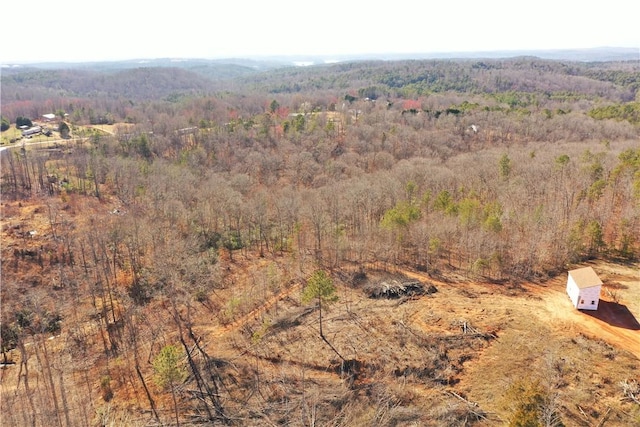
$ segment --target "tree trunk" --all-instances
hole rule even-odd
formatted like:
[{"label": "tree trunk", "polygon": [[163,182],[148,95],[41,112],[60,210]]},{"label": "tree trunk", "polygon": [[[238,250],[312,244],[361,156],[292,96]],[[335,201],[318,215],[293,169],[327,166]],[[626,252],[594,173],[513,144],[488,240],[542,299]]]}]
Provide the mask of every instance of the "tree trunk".
[{"label": "tree trunk", "polygon": [[175,416],[176,422],[176,426],[178,427],[180,426],[179,415],[178,406],[175,394],[175,386],[173,385],[172,384],[171,389],[172,397],[174,405]]},{"label": "tree trunk", "polygon": [[156,408],[155,403],[152,397],[141,372],[137,360],[136,361],[135,368],[138,376],[145,391],[146,395],[151,407],[151,409],[157,422],[161,424]]},{"label": "tree trunk", "polygon": [[319,332],[322,339],[344,363],[346,360],[337,350],[328,340],[325,336],[323,332],[322,323],[322,301],[321,297],[318,298],[319,308]]}]

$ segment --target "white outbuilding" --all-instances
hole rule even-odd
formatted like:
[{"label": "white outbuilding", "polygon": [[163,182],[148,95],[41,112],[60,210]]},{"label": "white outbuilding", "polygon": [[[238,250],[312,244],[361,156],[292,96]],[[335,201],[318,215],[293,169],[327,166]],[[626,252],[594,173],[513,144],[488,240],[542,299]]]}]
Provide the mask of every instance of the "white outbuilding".
[{"label": "white outbuilding", "polygon": [[591,266],[582,268],[576,269],[568,271],[567,289],[566,289],[573,306],[577,309],[586,310],[597,310],[600,297],[601,288],[603,283]]}]

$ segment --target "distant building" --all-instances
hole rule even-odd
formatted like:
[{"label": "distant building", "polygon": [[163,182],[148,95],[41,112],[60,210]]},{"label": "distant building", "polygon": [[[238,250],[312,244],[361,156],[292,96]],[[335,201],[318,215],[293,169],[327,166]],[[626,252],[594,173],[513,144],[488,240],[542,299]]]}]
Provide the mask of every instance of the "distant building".
[{"label": "distant building", "polygon": [[177,130],[176,133],[179,135],[185,135],[194,134],[198,132],[198,127],[188,127],[186,128],[182,128]]},{"label": "distant building", "polygon": [[571,300],[572,304],[576,309],[587,310],[597,310],[602,286],[603,283],[594,270],[590,267],[583,267],[585,268],[575,269],[568,272],[567,287],[567,292]]},{"label": "distant building", "polygon": [[30,128],[22,130],[22,136],[25,137],[37,134],[42,132],[42,128],[39,126],[35,126]]},{"label": "distant building", "polygon": [[48,113],[41,116],[46,120],[44,121],[51,121],[55,119],[56,117],[56,115],[52,113]]}]

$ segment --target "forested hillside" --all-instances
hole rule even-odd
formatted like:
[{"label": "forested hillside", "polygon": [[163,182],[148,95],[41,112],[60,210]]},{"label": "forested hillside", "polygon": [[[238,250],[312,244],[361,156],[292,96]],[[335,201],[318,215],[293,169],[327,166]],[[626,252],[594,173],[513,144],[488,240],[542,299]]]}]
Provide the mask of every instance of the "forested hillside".
[{"label": "forested hillside", "polygon": [[[13,126],[19,116],[37,121],[49,112],[68,123],[72,136],[44,150],[26,145],[2,151],[2,349],[15,363],[2,369],[2,410],[11,425],[145,425],[151,424],[309,425],[493,425],[543,415],[518,412],[518,395],[544,401],[550,425],[629,425],[640,420],[637,385],[638,354],[583,334],[573,339],[550,332],[545,362],[529,350],[513,361],[504,337],[515,328],[533,341],[542,339],[508,308],[517,301],[548,301],[536,294],[580,262],[611,262],[637,272],[640,244],[640,67],[637,61],[585,63],[521,58],[505,59],[366,61],[307,67],[222,71],[162,67],[113,70],[12,70],[2,75],[2,116]],[[474,382],[466,367],[486,352],[502,348],[512,365],[511,388]],[[602,398],[590,413],[580,409],[591,403],[583,372],[571,377],[571,360],[561,354],[563,349],[588,350],[604,372],[597,382]],[[370,298],[380,281],[407,280],[410,273],[426,288],[434,282],[441,291],[403,295],[399,302]],[[632,278],[614,290],[618,303],[636,292],[639,278]],[[458,298],[478,298],[488,305],[469,309]],[[543,374],[542,380],[521,367],[528,364]],[[488,295],[502,301],[494,307]],[[462,327],[465,335],[450,337]],[[537,331],[553,327],[543,322]]]}]

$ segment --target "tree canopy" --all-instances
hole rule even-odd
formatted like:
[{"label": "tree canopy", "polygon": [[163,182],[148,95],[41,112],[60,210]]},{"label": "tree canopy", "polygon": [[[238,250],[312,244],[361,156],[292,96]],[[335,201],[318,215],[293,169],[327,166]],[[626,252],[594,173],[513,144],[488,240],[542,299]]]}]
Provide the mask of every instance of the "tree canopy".
[{"label": "tree canopy", "polygon": [[302,298],[303,303],[308,303],[314,300],[318,300],[324,304],[332,303],[338,300],[338,296],[335,294],[336,290],[332,280],[324,270],[316,270],[307,281],[303,291]]}]

